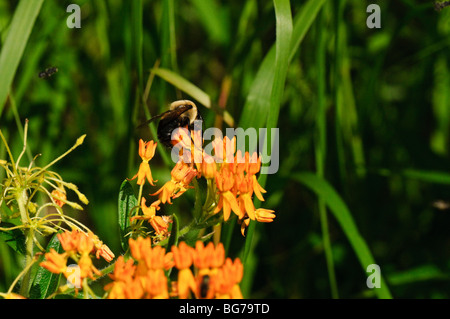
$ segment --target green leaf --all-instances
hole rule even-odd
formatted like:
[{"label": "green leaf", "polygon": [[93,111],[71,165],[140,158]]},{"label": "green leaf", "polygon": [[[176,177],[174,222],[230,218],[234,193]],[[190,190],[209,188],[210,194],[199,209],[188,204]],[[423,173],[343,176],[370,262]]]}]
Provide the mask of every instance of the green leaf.
[{"label": "green leaf", "polygon": [[[367,266],[371,264],[376,264],[371,252],[363,237],[361,236],[349,210],[346,204],[330,184],[325,180],[309,172],[303,172],[301,173],[293,174],[292,178],[306,186],[314,192],[323,200],[334,216],[340,225],[349,241],[359,260],[364,272],[366,272]],[[386,299],[392,298],[389,289],[382,275],[380,276],[381,282],[380,288],[375,289],[375,292],[379,298]]]},{"label": "green leaf", "polygon": [[[271,96],[275,75],[276,44],[274,44],[266,55],[262,63],[250,88],[244,107],[239,124],[240,127],[247,128],[251,127],[260,128],[265,125],[271,106]],[[289,52],[288,63],[292,60],[307,32],[316,18],[318,12],[325,2],[325,0],[309,0],[296,15],[294,20]]]},{"label": "green leaf", "polygon": [[[14,230],[4,231],[0,231],[0,238],[5,241],[5,243],[9,245],[13,250],[25,256],[26,250],[25,237],[22,231],[18,229],[12,229]],[[1,225],[6,228],[9,227],[14,227],[15,225],[8,223],[3,222]]]},{"label": "green leaf", "polygon": [[446,281],[450,280],[450,276],[446,273],[440,270],[436,265],[430,264],[426,264],[410,269],[408,269],[390,274],[388,276],[389,282],[393,285],[404,285],[423,281],[438,280]]},{"label": "green leaf", "polygon": [[418,170],[410,169],[406,169],[401,173],[406,177],[416,179],[426,182],[429,182],[441,184],[450,184],[450,174],[447,172],[440,171]]},{"label": "green leaf", "polygon": [[18,5],[15,12],[4,44],[0,53],[0,68],[1,72],[0,83],[0,114],[1,114],[15,74],[27,43],[35,21],[40,11],[43,0],[35,0],[31,1],[27,0],[22,0]]},{"label": "green leaf", "polygon": [[[273,71],[273,83],[270,83],[270,107],[268,111],[268,118],[266,126],[268,130],[277,126],[281,102],[283,96],[289,61],[288,56],[289,58],[292,30],[292,16],[289,0],[274,0],[275,13],[276,17],[276,26],[275,63]],[[243,259],[244,267],[246,259],[252,248],[252,240],[255,227],[254,222],[252,222],[247,230]],[[269,136],[267,135],[264,142],[265,144],[264,149],[268,149],[266,145],[274,146],[274,135],[271,141],[269,141]],[[267,174],[261,174],[259,181],[260,185],[264,188],[267,177]],[[249,149],[253,149],[252,145]]]},{"label": "green leaf", "polygon": [[[42,267],[39,267],[36,273],[32,286],[30,290],[30,299],[44,299],[54,293],[59,286],[59,281],[62,274],[55,274]],[[60,242],[57,237],[56,233],[51,239],[48,244],[46,250],[47,254],[51,250],[49,249],[53,249],[59,253],[63,252]]]},{"label": "green leaf", "polygon": [[118,209],[118,220],[120,232],[121,245],[123,250],[127,250],[128,246],[128,241],[125,235],[127,234],[129,229],[130,223],[130,217],[131,211],[134,207],[138,206],[138,201],[133,189],[132,185],[125,179],[121,185],[119,192]]},{"label": "green leaf", "polygon": [[198,14],[200,22],[203,24],[206,31],[210,36],[212,40],[217,42],[221,44],[228,44],[230,38],[228,20],[226,14],[228,10],[224,10],[224,6],[219,6],[216,0],[191,0],[192,5],[196,8],[195,12]]}]

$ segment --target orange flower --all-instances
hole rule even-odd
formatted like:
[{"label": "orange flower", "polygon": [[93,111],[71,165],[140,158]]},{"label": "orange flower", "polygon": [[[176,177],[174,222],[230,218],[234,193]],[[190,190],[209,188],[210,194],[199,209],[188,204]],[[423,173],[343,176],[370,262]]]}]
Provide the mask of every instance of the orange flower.
[{"label": "orange flower", "polygon": [[256,175],[260,171],[261,165],[261,157],[258,157],[255,151],[250,158],[249,152],[245,152],[245,156],[242,156],[242,152],[238,149],[236,156],[237,167],[236,172],[238,174],[242,174],[245,172],[252,180],[252,191],[254,191],[257,197],[260,201],[264,201],[262,194],[266,192],[257,181]]},{"label": "orange flower", "polygon": [[118,281],[113,281],[105,286],[104,289],[105,291],[109,291],[108,297],[106,298],[111,299],[124,299],[126,298],[125,291],[127,287],[128,286],[124,283],[126,282]]},{"label": "orange flower", "polygon": [[59,274],[60,273],[65,273],[67,268],[66,264],[67,262],[68,257],[67,253],[59,254],[55,249],[51,248],[49,253],[45,253],[45,258],[46,260],[40,263],[40,266],[48,270],[53,273]]},{"label": "orange flower", "polygon": [[276,217],[273,210],[263,209],[264,208],[260,208],[255,211],[255,216],[257,221],[262,222],[269,223],[274,221],[272,220]]},{"label": "orange flower", "polygon": [[248,227],[250,222],[250,218],[245,218],[240,221],[241,225],[241,233],[245,238],[245,231],[246,227]]},{"label": "orange flower", "polygon": [[114,281],[103,288],[109,292],[107,299],[138,299],[143,297],[144,291],[140,281],[135,279],[128,282],[118,281]]},{"label": "orange flower", "polygon": [[224,247],[222,243],[219,243],[215,248],[213,243],[209,242],[206,247],[204,245],[202,241],[197,241],[196,243],[194,256],[193,261],[195,266],[201,270],[202,269],[210,268],[214,269],[218,268],[223,265],[225,257],[225,252]]},{"label": "orange flower", "polygon": [[234,185],[234,181],[233,174],[227,166],[222,166],[221,171],[216,173],[216,184],[220,195],[218,205],[214,211],[214,213],[217,213],[223,208],[224,221],[228,221],[229,217],[232,209],[236,215],[241,216],[242,212],[239,206],[235,195],[231,191]]},{"label": "orange flower", "polygon": [[206,154],[204,154],[201,166],[201,170],[203,177],[205,177],[207,179],[211,179],[215,178],[216,168],[216,164],[213,157]]},{"label": "orange flower", "polygon": [[78,237],[79,231],[78,231],[74,229],[72,232],[66,231],[57,234],[57,237],[60,242],[62,247],[66,252],[70,254],[75,253],[78,251]]},{"label": "orange flower", "polygon": [[189,267],[192,265],[193,259],[193,255],[194,251],[192,247],[188,246],[185,242],[180,242],[178,247],[172,245],[172,251],[175,265],[179,270],[178,274],[177,289],[179,298],[184,299],[188,297],[190,291],[195,293],[196,289],[196,283],[193,275]]},{"label": "orange flower", "polygon": [[80,275],[81,279],[89,277],[89,278],[94,279],[94,272],[97,276],[101,276],[102,274],[93,264],[91,259],[88,253],[83,253],[80,258],[78,262],[78,266],[80,267]]},{"label": "orange flower", "polygon": [[91,238],[89,238],[86,234],[79,232],[78,235],[78,242],[77,249],[79,253],[84,254],[88,254],[92,251],[94,250],[94,243]]},{"label": "orange flower", "polygon": [[150,207],[146,207],[146,199],[142,196],[141,204],[141,208],[143,212],[143,216],[135,216],[131,217],[131,221],[138,219],[147,220],[151,225],[157,234],[163,236],[167,235],[170,219],[159,216],[156,216],[156,210],[159,210],[159,206],[160,200],[153,202]]},{"label": "orange flower", "polygon": [[137,279],[135,279],[126,284],[125,293],[125,298],[128,299],[141,299],[144,293],[144,290],[142,286],[141,281]]},{"label": "orange flower", "polygon": [[[129,239],[129,245],[132,258],[130,258],[125,264],[124,259],[121,255],[117,261],[115,266],[114,273],[109,277],[114,281],[103,288],[109,292],[108,298],[125,298],[129,299],[146,298],[168,298],[168,282],[163,270],[172,254],[165,254],[165,250],[160,246],[151,247],[151,241],[149,237],[145,238],[139,237],[136,239]],[[137,265],[133,265],[135,259],[138,262]]]},{"label": "orange flower", "polygon": [[225,299],[242,299],[243,297],[239,285],[238,285],[242,279],[243,275],[243,266],[239,258],[236,258],[233,263],[230,258],[227,258],[223,267],[219,269],[214,281],[214,286],[216,293],[216,298]]},{"label": "orange flower", "polygon": [[152,159],[155,153],[155,150],[157,146],[157,143],[153,141],[145,142],[141,138],[139,141],[139,155],[142,159],[142,163],[141,163],[137,174],[128,180],[132,180],[137,177],[137,185],[143,185],[146,178],[152,187],[157,180],[153,180],[151,170],[148,162]]},{"label": "orange flower", "polygon": [[138,261],[138,275],[146,274],[150,270],[163,269],[165,264],[164,260],[165,256],[165,250],[160,246],[151,247],[151,242],[149,237],[145,238],[139,237],[135,240],[131,239],[129,241],[129,245],[131,253],[134,259]]},{"label": "orange flower", "polygon": [[215,157],[217,163],[227,163],[234,167],[235,159],[234,161],[234,156],[236,149],[236,136],[235,136],[230,140],[226,135],[222,140],[216,137],[212,143],[214,149]]},{"label": "orange flower", "polygon": [[253,186],[253,181],[248,175],[244,176],[244,174],[237,174],[235,179],[237,190],[238,188],[239,194],[238,200],[241,210],[241,215],[238,216],[241,220],[244,216],[244,211],[253,221],[255,218],[255,208],[252,200]]},{"label": "orange flower", "polygon": [[61,207],[64,205],[67,199],[66,194],[65,192],[62,192],[56,189],[51,192],[51,195],[56,205],[57,205]]},{"label": "orange flower", "polygon": [[119,256],[114,266],[114,272],[108,276],[113,280],[117,282],[117,281],[128,282],[132,281],[132,279],[136,270],[136,266],[133,263],[133,259],[128,259],[125,263],[125,260],[123,256],[121,256],[123,255]]},{"label": "orange flower", "polygon": [[157,270],[149,271],[146,277],[144,277],[142,281],[144,289],[147,298],[158,299],[169,299],[168,286],[168,282],[163,270],[159,269]]},{"label": "orange flower", "polygon": [[165,183],[166,184],[155,193],[149,195],[154,196],[158,195],[159,199],[163,204],[167,202],[170,204],[172,204],[171,200],[180,196],[189,188],[189,185],[193,178],[197,175],[197,171],[192,167],[180,160],[171,171],[171,180]]},{"label": "orange flower", "polygon": [[103,243],[99,238],[99,237],[94,234],[90,231],[88,233],[89,238],[93,241],[94,247],[96,251],[96,258],[99,259],[101,255],[107,262],[111,262],[115,256],[113,252],[111,251],[107,245],[103,244]]},{"label": "orange flower", "polygon": [[85,233],[75,229],[74,228],[71,232],[67,231],[57,234],[57,237],[59,240],[63,249],[70,254],[83,253],[89,253],[95,250],[97,259],[101,256],[107,261],[110,262],[114,258],[114,254],[112,252],[96,235],[89,231],[87,235]]},{"label": "orange flower", "polygon": [[167,270],[168,270],[174,267],[175,264],[173,258],[173,254],[170,250],[170,252],[167,252],[164,257],[164,269]]}]

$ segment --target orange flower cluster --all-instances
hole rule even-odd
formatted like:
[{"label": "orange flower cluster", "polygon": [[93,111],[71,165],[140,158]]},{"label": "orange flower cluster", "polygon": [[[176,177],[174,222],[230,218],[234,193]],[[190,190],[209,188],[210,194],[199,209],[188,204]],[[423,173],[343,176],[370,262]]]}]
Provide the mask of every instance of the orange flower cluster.
[{"label": "orange flower cluster", "polygon": [[67,266],[67,262],[69,257],[78,263],[80,271],[80,280],[88,277],[92,279],[94,278],[94,274],[100,277],[101,273],[93,264],[90,254],[94,252],[97,258],[103,257],[106,261],[110,262],[114,257],[114,255],[108,247],[102,243],[98,237],[91,232],[86,233],[74,229],[72,232],[66,231],[57,235],[62,247],[65,252],[60,254],[54,249],[50,249],[50,252],[45,254],[45,260],[39,265],[53,273],[63,273],[68,278],[72,273]]},{"label": "orange flower cluster", "polygon": [[[147,220],[160,238],[165,238],[168,234],[168,228],[171,221],[168,216],[156,216],[156,211],[160,210],[160,203],[164,204],[167,203],[172,204],[172,199],[176,198],[180,196],[192,186],[189,186],[193,178],[199,173],[190,165],[188,165],[182,161],[179,161],[171,171],[171,180],[165,183],[158,191],[153,194],[149,194],[152,196],[158,196],[158,200],[154,201],[149,207],[145,205],[146,201],[144,197],[141,200],[141,208],[144,215],[140,215],[131,217],[131,221],[138,220]],[[152,177],[150,167],[148,162],[153,158],[157,144],[155,141],[145,142],[140,138],[139,145],[139,154],[143,161],[141,164],[138,172],[131,180],[138,178],[137,185],[143,185],[146,178],[153,187],[155,181]]]},{"label": "orange flower cluster", "polygon": [[129,245],[132,258],[125,261],[124,256],[119,256],[115,265],[114,272],[110,276],[113,282],[105,286],[105,290],[109,291],[108,296],[109,299],[165,299],[169,298],[167,277],[165,275],[164,271],[172,267],[171,254],[166,254],[164,249],[160,246],[151,247],[151,242],[149,237],[145,238],[139,237],[135,240],[129,239]]},{"label": "orange flower cluster", "polygon": [[262,194],[266,192],[257,181],[256,174],[259,173],[261,166],[261,158],[257,156],[255,151],[251,156],[247,151],[243,156],[240,150],[236,151],[236,138],[230,139],[226,136],[223,140],[217,139],[213,141],[216,162],[212,162],[209,157],[203,162],[202,169],[206,176],[210,178],[214,176],[219,197],[219,201],[214,213],[219,213],[222,209],[225,222],[228,220],[232,211],[237,215],[241,224],[241,232],[244,236],[245,228],[248,225],[250,220],[256,220],[260,222],[272,222],[275,217],[274,211],[261,208],[255,209],[252,198],[254,193],[260,201],[264,201]]},{"label": "orange flower cluster", "polygon": [[[178,270],[178,280],[175,284],[177,295],[181,298],[187,298],[191,292],[196,298],[201,299],[207,298],[242,299],[243,297],[239,285],[243,275],[243,266],[238,257],[233,261],[229,258],[225,258],[225,251],[221,242],[215,248],[212,242],[205,246],[202,241],[197,241],[194,249],[182,241],[178,247],[173,246],[172,250],[175,266]],[[196,276],[194,277],[190,267],[194,265]]]},{"label": "orange flower cluster", "polygon": [[155,193],[149,195],[154,196],[158,195],[158,204],[161,203],[165,204],[166,202],[172,204],[171,200],[180,196],[190,188],[193,188],[189,185],[194,177],[197,176],[197,170],[190,165],[180,160],[174,167],[171,172],[171,180],[167,182]]},{"label": "orange flower cluster", "polygon": [[160,209],[159,205],[160,201],[155,202],[149,207],[146,206],[146,200],[142,196],[141,203],[141,208],[144,215],[140,215],[131,217],[131,221],[138,220],[147,220],[155,230],[156,234],[163,238],[168,234],[169,223],[171,222],[170,216],[156,216],[156,211]]},{"label": "orange flower cluster", "polygon": [[[243,298],[239,286],[243,273],[243,266],[238,258],[234,262],[229,258],[225,259],[225,252],[221,243],[216,248],[211,242],[205,247],[201,241],[197,241],[195,249],[182,242],[177,246],[172,246],[171,252],[165,253],[164,249],[160,246],[151,247],[150,238],[139,237],[135,240],[130,239],[129,244],[132,258],[125,261],[124,257],[120,256],[115,265],[114,272],[110,276],[113,282],[104,287],[108,293],[108,298],[117,299],[165,298],[176,297],[183,299],[193,296],[197,298]],[[178,270],[177,281],[173,281],[170,285],[164,271],[173,267]],[[190,270],[194,266],[194,273]]]},{"label": "orange flower cluster", "polygon": [[[200,178],[201,176],[214,181],[216,193],[212,195],[216,202],[213,214],[223,211],[224,222],[228,220],[232,211],[236,214],[241,225],[241,232],[244,236],[246,228],[251,220],[268,223],[273,221],[275,217],[274,211],[262,208],[256,209],[253,203],[253,193],[261,201],[265,201],[262,194],[266,192],[258,182],[256,176],[261,168],[261,157],[255,152],[250,156],[249,152],[242,153],[239,149],[236,153],[236,137],[230,140],[227,136],[223,139],[215,139],[212,145],[214,149],[214,156],[207,155],[202,148],[201,137],[192,130],[191,135],[191,143],[185,142],[190,138],[183,135],[179,138],[183,147],[179,152],[179,160],[171,172],[171,180],[167,182],[156,192],[150,195],[159,197],[148,208],[145,204],[145,199],[142,199],[141,204],[143,215],[132,217],[132,220],[139,219],[148,220],[157,234],[164,237],[168,232],[168,222],[162,217],[155,215],[160,208],[160,204],[172,204],[172,200],[180,196],[190,188],[194,188],[190,184],[194,177]],[[138,177],[138,184],[143,183],[146,176],[150,176],[149,182],[153,186],[148,160],[153,157],[156,145],[153,141],[147,142],[139,140],[139,153],[144,161],[134,178]]]}]

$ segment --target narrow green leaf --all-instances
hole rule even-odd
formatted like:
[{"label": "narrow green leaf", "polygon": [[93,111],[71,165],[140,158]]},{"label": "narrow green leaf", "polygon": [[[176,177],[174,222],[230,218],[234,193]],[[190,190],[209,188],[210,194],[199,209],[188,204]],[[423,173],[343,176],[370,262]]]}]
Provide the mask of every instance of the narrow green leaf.
[{"label": "narrow green leaf", "polygon": [[[360,234],[357,227],[347,206],[339,195],[327,181],[309,172],[301,172],[303,173],[292,174],[292,179],[302,183],[314,192],[324,201],[340,225],[354,250],[359,260],[364,272],[366,272],[367,266],[371,264],[376,264],[371,252],[364,239]],[[392,298],[388,287],[382,275],[380,277],[381,283],[380,288],[376,288],[375,292],[379,298],[386,299]]]},{"label": "narrow green leaf", "polygon": [[[276,45],[273,45],[266,55],[257,73],[248,93],[239,124],[240,127],[247,128],[251,127],[260,128],[264,126],[267,120],[267,116],[271,107],[270,100],[275,73]],[[290,44],[290,49],[288,61],[290,63],[306,34],[316,17],[318,12],[325,2],[325,0],[309,0],[296,15],[294,22]]]},{"label": "narrow green leaf", "polygon": [[446,281],[450,280],[450,276],[444,272],[439,269],[436,265],[430,264],[426,264],[410,269],[408,269],[390,274],[388,276],[389,282],[393,285],[399,285],[415,283],[422,281],[439,280]]},{"label": "narrow green leaf", "polygon": [[213,41],[222,44],[228,44],[230,37],[227,18],[225,14],[228,12],[219,7],[215,0],[191,0],[192,3],[196,10],[195,11],[198,15],[201,22]]},{"label": "narrow green leaf", "polygon": [[376,173],[382,176],[389,176],[387,177],[398,175],[404,176],[406,178],[414,179],[419,180],[425,182],[441,184],[448,185],[450,184],[450,173],[443,171],[424,170],[414,169],[406,169],[399,171],[395,171],[384,168],[376,170]]},{"label": "narrow green leaf", "polygon": [[170,70],[162,68],[155,68],[150,70],[152,72],[192,97],[207,108],[211,108],[211,101],[209,95],[199,88],[178,74]]},{"label": "narrow green leaf", "polygon": [[[42,267],[39,267],[36,273],[32,286],[30,290],[30,299],[44,299],[54,293],[58,287],[61,274],[55,274]],[[53,249],[59,253],[63,252],[60,242],[55,233],[51,239],[48,244],[46,250],[47,254],[51,250],[49,249]]]},{"label": "narrow green leaf", "polygon": [[118,209],[118,220],[120,232],[121,244],[122,247],[125,251],[128,247],[128,239],[125,235],[128,233],[128,229],[130,225],[130,217],[131,211],[134,207],[138,206],[138,201],[134,192],[133,188],[130,183],[125,179],[121,185],[119,192]]},{"label": "narrow green leaf", "polygon": [[[271,86],[270,105],[266,127],[269,131],[277,126],[281,102],[282,100],[289,62],[288,59],[290,50],[292,30],[292,16],[289,0],[274,0],[275,13],[276,17],[276,43],[275,66],[273,78],[273,82]],[[255,230],[254,220],[250,224],[247,230],[246,239],[244,248],[243,263],[245,268],[247,258],[252,251],[254,246],[252,243]],[[265,146],[269,144],[271,148],[274,144],[274,135],[269,141],[269,136],[266,136],[264,149],[269,149]],[[265,187],[267,174],[262,174],[259,179],[260,186]],[[248,282],[245,287],[251,286]],[[255,199],[256,203],[259,200]]]},{"label": "narrow green leaf", "polygon": [[138,82],[139,92],[142,93],[143,79],[143,63],[142,58],[143,36],[143,22],[142,24],[143,16],[143,5],[142,0],[135,0],[131,2],[132,16],[132,22],[133,46],[135,55],[135,59],[138,77]]},{"label": "narrow green leaf", "polygon": [[43,0],[35,0],[31,1],[27,0],[21,0],[15,11],[5,42],[0,53],[0,68],[1,72],[0,83],[0,113],[1,115],[11,85],[18,66],[21,59],[37,16],[38,16]]},{"label": "narrow green leaf", "polygon": [[417,179],[422,181],[435,183],[442,184],[450,184],[450,173],[446,172],[438,171],[422,170],[406,169],[402,171],[402,175],[409,178]]}]

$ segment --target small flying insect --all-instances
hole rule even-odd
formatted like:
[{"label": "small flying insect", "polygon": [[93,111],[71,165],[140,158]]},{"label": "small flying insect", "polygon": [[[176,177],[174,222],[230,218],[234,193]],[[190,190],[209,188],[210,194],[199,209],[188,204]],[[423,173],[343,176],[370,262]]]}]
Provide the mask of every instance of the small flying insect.
[{"label": "small flying insect", "polygon": [[194,120],[204,121],[196,106],[191,100],[179,100],[172,103],[171,104],[168,111],[153,117],[138,126],[141,127],[146,125],[154,120],[159,118],[157,133],[159,141],[168,148],[172,148],[175,144],[172,140],[172,133],[175,129],[183,127],[188,129],[190,131],[194,129]]},{"label": "small flying insect", "polygon": [[442,2],[435,2],[434,5],[436,11],[440,11],[446,7],[450,6],[450,1],[446,1]]},{"label": "small flying insect", "polygon": [[56,67],[50,67],[39,73],[39,78],[46,79],[50,78],[54,73],[58,72],[58,68]]},{"label": "small flying insect", "polygon": [[448,210],[450,207],[450,203],[446,201],[442,200],[437,200],[432,203],[432,205],[433,207],[439,210]]}]

